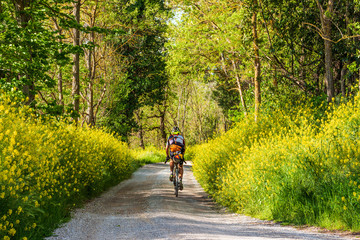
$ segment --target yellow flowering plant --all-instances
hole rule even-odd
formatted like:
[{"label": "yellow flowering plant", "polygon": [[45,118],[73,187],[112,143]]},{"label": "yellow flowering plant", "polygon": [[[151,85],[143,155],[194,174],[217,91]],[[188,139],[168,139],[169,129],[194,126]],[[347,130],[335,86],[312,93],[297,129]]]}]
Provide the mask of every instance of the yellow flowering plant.
[{"label": "yellow flowering plant", "polygon": [[4,95],[0,95],[0,239],[39,239],[50,233],[69,212],[71,208],[75,207],[85,199],[95,196],[111,185],[119,182],[123,179],[128,178],[137,165],[132,154],[125,143],[121,142],[110,133],[103,129],[91,128],[86,126],[82,127],[70,124],[65,120],[58,120],[45,117],[39,118],[31,109],[15,102]]},{"label": "yellow flowering plant", "polygon": [[359,146],[360,134],[360,102],[357,97],[353,102],[344,103],[337,106],[331,104],[325,114],[310,103],[303,102],[299,108],[294,106],[290,109],[282,109],[263,114],[255,123],[251,116],[238,123],[234,128],[221,136],[204,144],[192,148],[194,174],[202,185],[212,196],[215,200],[237,212],[243,213],[267,219],[273,219],[300,224],[311,224],[329,228],[359,230],[360,226],[360,182],[359,178],[360,168],[360,150]]}]

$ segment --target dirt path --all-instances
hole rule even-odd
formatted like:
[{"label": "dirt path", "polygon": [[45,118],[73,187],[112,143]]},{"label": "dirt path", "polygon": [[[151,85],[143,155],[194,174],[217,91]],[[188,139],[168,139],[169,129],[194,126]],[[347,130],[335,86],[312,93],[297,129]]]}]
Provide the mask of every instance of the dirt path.
[{"label": "dirt path", "polygon": [[140,169],[133,174],[132,178],[114,187],[100,197],[87,204],[84,208],[74,212],[72,220],[54,232],[54,236],[47,240],[64,240],[68,239],[75,240],[104,240],[127,239],[239,239],[243,240],[250,239],[319,239],[327,240],[334,239],[352,239],[349,237],[319,233],[306,230],[297,230],[291,227],[285,227],[266,221],[262,221],[239,215],[226,213],[217,209],[216,205],[210,201],[191,173],[189,165],[185,166],[184,190],[180,192],[178,198],[174,197],[172,184],[168,181],[169,171],[169,165],[159,164],[151,164]]}]

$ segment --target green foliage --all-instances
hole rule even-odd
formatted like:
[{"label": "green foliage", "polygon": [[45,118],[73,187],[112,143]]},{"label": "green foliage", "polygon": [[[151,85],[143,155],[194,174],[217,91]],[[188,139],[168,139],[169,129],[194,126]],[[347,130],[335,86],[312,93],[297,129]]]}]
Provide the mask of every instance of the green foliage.
[{"label": "green foliage", "polygon": [[133,148],[132,153],[137,162],[141,165],[152,163],[157,163],[164,162],[166,159],[166,155],[165,150],[159,149],[152,146],[149,146],[144,149],[140,148],[134,149]]},{"label": "green foliage", "polygon": [[[70,47],[66,44],[61,44],[58,40],[62,37],[57,31],[48,28],[48,21],[50,17],[60,17],[60,9],[49,9],[46,1],[27,1],[22,10],[14,9],[14,5],[12,1],[5,1],[1,4],[0,19],[1,22],[0,27],[0,68],[3,72],[1,85],[3,89],[8,91],[13,87],[20,89],[25,85],[36,84],[32,94],[45,87],[53,87],[55,84],[54,79],[51,78],[48,72],[54,62],[63,65],[70,62],[67,56]],[[64,50],[60,54],[59,49]]]},{"label": "green foliage", "polygon": [[119,53],[127,64],[125,68],[126,76],[118,82],[114,82],[114,88],[113,101],[107,109],[109,113],[103,123],[126,139],[131,131],[136,128],[137,124],[133,116],[134,111],[144,106],[152,106],[159,103],[164,100],[165,88],[167,85],[167,77],[165,71],[164,53],[163,50],[165,39],[163,35],[166,28],[165,21],[168,11],[165,7],[163,1],[146,1],[126,2],[119,1],[117,20],[125,25],[124,29],[126,33],[117,43]]},{"label": "green foliage", "polygon": [[[319,5],[315,1],[273,0],[235,2],[211,0],[204,1],[176,0],[167,5],[161,0],[149,0],[86,1],[82,6],[80,24],[70,14],[74,1],[32,0],[0,0],[0,90],[5,91],[14,99],[28,98],[24,101],[37,109],[37,114],[30,117],[39,119],[39,124],[48,121],[46,116],[68,116],[86,121],[91,107],[96,121],[127,141],[130,135],[143,145],[163,145],[167,130],[179,125],[189,145],[205,142],[234,126],[228,133],[201,146],[199,150],[192,150],[188,156],[195,159],[196,173],[204,186],[215,198],[234,209],[256,215],[261,211],[267,217],[302,223],[328,224],[328,218],[347,228],[358,229],[358,221],[349,212],[359,211],[357,203],[351,196],[358,196],[356,186],[348,187],[347,181],[354,185],[358,171],[356,163],[357,119],[357,104],[341,107],[333,113],[325,111],[326,92],[324,57],[325,53]],[[334,11],[326,10],[325,15],[331,20],[331,34],[332,72],[335,84],[335,103],[352,102],[355,94],[359,92],[359,70],[360,62],[357,36],[359,32],[359,1],[339,1]],[[261,90],[263,114],[256,123],[251,119],[254,106],[254,49],[259,49],[261,61]],[[72,62],[69,57],[73,53],[80,53],[80,80],[81,96],[71,96]],[[129,168],[151,161],[162,161],[162,152],[153,149],[138,153],[138,161],[129,163]],[[77,129],[80,140],[73,133],[76,129],[57,123],[67,137],[83,141],[81,128]],[[75,29],[80,29],[82,45],[73,48],[71,33]],[[173,4],[177,4],[179,21],[169,21]],[[80,112],[73,112],[73,99],[81,99]],[[81,154],[69,143],[69,154]],[[255,15],[257,19],[257,40],[253,33]],[[299,108],[298,99],[304,99],[304,108]],[[92,16],[91,9],[96,6],[98,15]],[[209,148],[212,155],[205,159],[200,158],[209,153]],[[95,147],[99,140],[89,140]],[[86,26],[90,22],[97,22],[93,27]],[[91,187],[84,191],[97,192]],[[319,4],[326,9],[326,1]],[[94,42],[87,42],[91,34]],[[106,177],[112,174],[104,170]],[[289,210],[285,216],[283,209]]]},{"label": "green foliage", "polygon": [[[261,83],[262,109],[267,110],[288,101],[277,101],[277,99],[287,100],[291,98],[294,102],[298,97],[322,98],[325,93],[326,86],[324,82],[325,65],[323,61],[325,54],[323,37],[321,31],[320,7],[313,1],[280,1],[276,0],[256,1],[246,1],[242,4],[226,1],[175,1],[177,7],[182,9],[182,20],[175,23],[170,35],[172,41],[169,48],[169,65],[171,69],[170,73],[177,79],[180,75],[191,76],[196,79],[208,80],[207,75],[217,76],[211,79],[218,83],[219,89],[216,93],[216,99],[230,120],[242,119],[233,117],[233,112],[252,112],[255,103],[254,98],[254,69],[253,38],[251,17],[255,14],[258,20],[257,24],[258,46],[261,57]],[[356,44],[353,39],[357,34],[357,24],[358,4],[351,1],[345,1],[332,13],[326,12],[326,16],[330,17],[334,30],[331,35],[332,45],[332,63],[335,86],[335,95],[346,97],[353,96],[357,93],[358,75],[358,68],[359,64]],[[243,95],[247,108],[240,102],[240,97],[236,95],[240,84],[243,89]],[[237,85],[236,80],[237,74],[241,83]],[[326,4],[321,2],[322,6],[326,11]]]}]

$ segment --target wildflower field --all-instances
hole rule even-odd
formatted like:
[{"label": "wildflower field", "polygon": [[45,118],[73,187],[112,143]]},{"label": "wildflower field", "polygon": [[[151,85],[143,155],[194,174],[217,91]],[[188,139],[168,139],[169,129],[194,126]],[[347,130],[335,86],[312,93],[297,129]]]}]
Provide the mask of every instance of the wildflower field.
[{"label": "wildflower field", "polygon": [[231,130],[221,136],[206,143],[192,148],[194,174],[202,185],[212,196],[215,200],[236,212],[245,214],[265,219],[271,219],[296,224],[304,224],[315,225],[332,229],[360,230],[360,102],[358,97],[354,102],[350,102],[336,107],[330,106],[323,117],[318,116],[320,111],[309,105],[300,108],[284,111],[278,111],[263,115],[256,124],[251,117],[244,120]]},{"label": "wildflower field", "polygon": [[0,102],[0,239],[39,239],[48,234],[58,225],[60,220],[65,218],[69,215],[69,211],[85,200],[98,194],[108,187],[115,184],[128,177],[138,165],[126,144],[119,141],[110,134],[98,129],[85,127],[78,127],[53,119],[43,119],[36,117],[32,111],[25,107],[17,106],[3,96]]}]

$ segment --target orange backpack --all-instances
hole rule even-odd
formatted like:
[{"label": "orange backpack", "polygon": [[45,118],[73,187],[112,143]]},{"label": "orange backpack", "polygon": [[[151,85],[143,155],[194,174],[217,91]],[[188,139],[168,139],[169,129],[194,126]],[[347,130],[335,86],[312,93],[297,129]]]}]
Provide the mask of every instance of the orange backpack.
[{"label": "orange backpack", "polygon": [[173,152],[181,151],[181,149],[182,147],[178,145],[174,144],[173,144],[171,145],[170,146],[170,151]]}]

